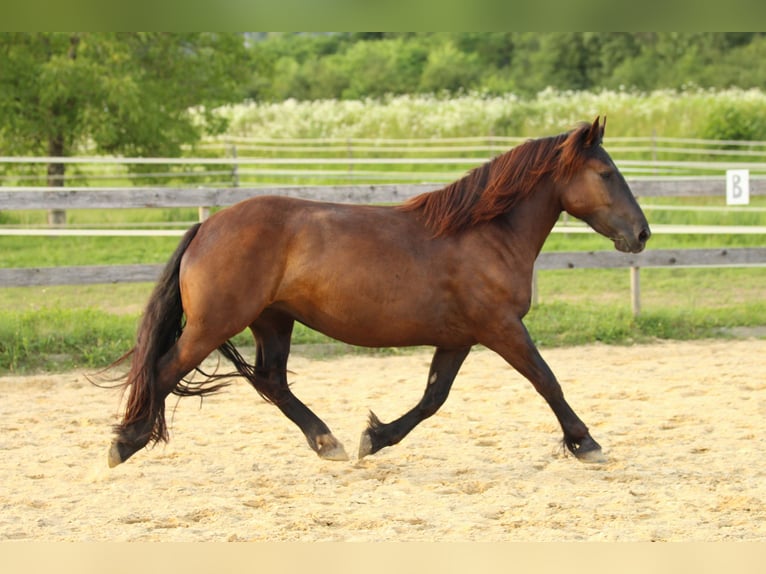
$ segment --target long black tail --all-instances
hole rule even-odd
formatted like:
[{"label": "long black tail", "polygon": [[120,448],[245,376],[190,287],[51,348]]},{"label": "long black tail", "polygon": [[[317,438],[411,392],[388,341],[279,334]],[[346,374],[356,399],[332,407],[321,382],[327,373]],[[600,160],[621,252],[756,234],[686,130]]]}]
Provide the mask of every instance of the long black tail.
[{"label": "long black tail", "polygon": [[[151,295],[140,323],[134,348],[119,360],[118,363],[131,356],[131,365],[124,384],[129,390],[123,421],[116,429],[119,434],[128,427],[151,428],[148,435],[130,437],[131,442],[160,441],[168,441],[168,434],[164,411],[164,397],[159,396],[157,386],[157,365],[160,358],[169,351],[181,334],[184,324],[184,315],[180,292],[179,273],[182,256],[196,235],[201,224],[196,224],[188,230],[168,262]],[[213,388],[205,390],[212,393]]]}]

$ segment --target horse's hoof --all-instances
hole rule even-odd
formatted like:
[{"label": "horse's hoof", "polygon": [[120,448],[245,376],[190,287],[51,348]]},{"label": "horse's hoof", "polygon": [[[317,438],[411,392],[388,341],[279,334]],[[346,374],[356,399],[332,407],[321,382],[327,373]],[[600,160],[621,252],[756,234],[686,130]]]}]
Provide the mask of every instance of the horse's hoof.
[{"label": "horse's hoof", "polygon": [[603,453],[599,447],[598,449],[594,449],[583,452],[579,452],[575,453],[576,458],[580,461],[584,463],[595,464],[602,464],[608,462],[607,457]]},{"label": "horse's hoof", "polygon": [[371,438],[368,431],[366,430],[362,432],[360,440],[358,458],[361,459],[368,455],[372,454],[372,449],[373,447]]},{"label": "horse's hoof", "polygon": [[349,457],[345,451],[342,445],[338,445],[330,448],[325,447],[321,448],[317,453],[322,459],[334,461],[348,461]]},{"label": "horse's hoof", "polygon": [[123,462],[123,460],[118,448],[118,444],[115,440],[111,445],[108,454],[108,464],[110,468],[114,468]]},{"label": "horse's hoof", "polygon": [[323,435],[320,435],[316,440],[318,447],[316,451],[319,456],[325,460],[340,461],[348,461],[349,458],[342,444],[330,434]]}]

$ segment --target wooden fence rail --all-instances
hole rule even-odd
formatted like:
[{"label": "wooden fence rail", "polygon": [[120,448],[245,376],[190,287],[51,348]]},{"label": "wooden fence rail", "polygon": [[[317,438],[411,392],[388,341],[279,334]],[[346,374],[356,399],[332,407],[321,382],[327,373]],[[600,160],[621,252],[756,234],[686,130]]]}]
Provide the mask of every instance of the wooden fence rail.
[{"label": "wooden fence rail", "polygon": [[131,208],[208,207],[218,207],[227,206],[258,195],[278,195],[301,198],[346,203],[396,203],[423,192],[437,189],[439,184],[383,184],[379,185],[309,186],[264,187],[246,188],[235,187],[227,188],[141,188],[78,188],[70,187],[18,188],[0,187],[0,210],[43,209],[95,209]]},{"label": "wooden fence rail", "polygon": [[[318,186],[175,188],[145,187],[38,187],[32,188],[0,187],[0,210],[47,209],[139,208],[194,207],[216,207],[230,205],[253,196],[271,194],[327,201],[354,203],[397,203],[423,192],[434,190],[442,186],[432,183],[398,184],[373,184]],[[725,199],[725,177],[681,177],[627,178],[628,183],[636,197],[663,197],[718,196]],[[750,178],[750,195],[766,195],[766,179]]]},{"label": "wooden fence rail", "polygon": [[[568,252],[545,252],[540,254],[535,264],[536,270],[547,270],[601,268],[699,267],[748,266],[766,266],[766,247],[758,248],[648,250],[639,254],[628,254],[612,251]],[[0,285],[7,287],[155,282],[165,264],[133,264],[126,265],[14,268],[0,269]]]}]

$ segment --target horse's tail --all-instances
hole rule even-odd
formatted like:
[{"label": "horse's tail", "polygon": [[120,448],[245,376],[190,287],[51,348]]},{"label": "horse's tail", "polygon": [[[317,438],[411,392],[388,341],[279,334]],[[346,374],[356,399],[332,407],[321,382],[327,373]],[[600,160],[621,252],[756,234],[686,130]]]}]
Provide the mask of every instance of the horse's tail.
[{"label": "horse's tail", "polygon": [[[181,334],[184,324],[184,315],[180,292],[179,270],[184,253],[196,235],[201,224],[197,223],[188,230],[168,262],[158,281],[148,302],[137,332],[136,343],[132,350],[117,360],[116,365],[132,355],[131,365],[123,384],[129,389],[122,423],[114,429],[121,437],[136,445],[149,442],[168,441],[168,433],[165,418],[164,395],[160,395],[157,386],[157,367],[159,359],[170,350]],[[123,432],[134,427],[139,436],[122,436]]]}]

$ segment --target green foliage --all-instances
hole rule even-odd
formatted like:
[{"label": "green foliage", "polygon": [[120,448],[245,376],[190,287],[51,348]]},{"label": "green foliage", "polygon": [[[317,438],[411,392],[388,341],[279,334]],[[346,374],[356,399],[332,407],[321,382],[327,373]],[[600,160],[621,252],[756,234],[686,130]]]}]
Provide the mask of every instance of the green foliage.
[{"label": "green foliage", "polygon": [[150,33],[0,33],[0,154],[71,156],[82,146],[95,147],[95,151],[113,154],[165,156],[180,156],[182,145],[196,142],[202,135],[220,133],[227,124],[214,110],[225,104],[241,101],[248,58],[243,36],[236,34],[185,33],[181,34]]},{"label": "green foliage", "polygon": [[478,64],[478,56],[473,53],[468,53],[458,50],[450,41],[433,50],[429,53],[427,62],[422,72],[420,87],[422,91],[431,92],[437,92],[445,90],[451,93],[456,93],[462,90],[474,88],[480,76],[480,70]]},{"label": "green foliage", "polygon": [[[332,42],[324,35],[311,40],[305,36],[292,36],[289,44],[280,38],[278,46],[285,43],[280,49],[266,42],[253,48],[255,61],[271,61],[266,68],[272,71],[272,80],[268,82],[260,80],[250,88],[253,98],[277,101],[288,98],[303,100],[330,99],[335,98],[355,99],[416,92],[428,55],[428,49],[400,38],[351,43],[338,41]],[[311,50],[308,44],[313,41],[315,45]],[[291,51],[286,48],[296,43]]]},{"label": "green foliage", "polygon": [[547,88],[563,91],[571,90],[622,89],[648,91],[659,89],[679,89],[692,85],[708,88],[757,87],[766,84],[766,39],[762,33],[656,32],[496,32],[492,33],[377,33],[355,34],[278,34],[252,43],[251,50],[255,76],[250,85],[250,96],[256,100],[279,101],[286,99],[348,98],[352,99],[409,93],[458,93],[472,89],[494,94],[510,92],[523,97],[530,97]]},{"label": "green foliage", "polygon": [[427,55],[425,50],[405,42],[401,39],[355,43],[345,54],[343,58],[335,58],[336,65],[348,79],[348,86],[339,94],[346,99],[358,99],[368,97],[377,98],[390,93],[399,94],[417,91],[417,83]]},{"label": "green foliage", "polygon": [[710,139],[725,140],[756,141],[766,139],[766,108],[761,101],[756,100],[733,102],[724,100],[712,104],[700,129],[700,137]]}]

